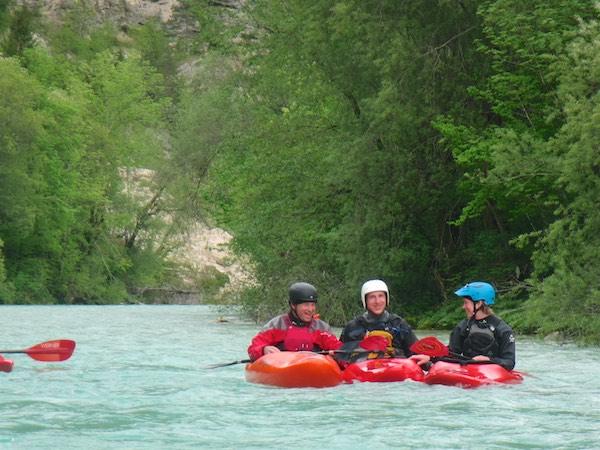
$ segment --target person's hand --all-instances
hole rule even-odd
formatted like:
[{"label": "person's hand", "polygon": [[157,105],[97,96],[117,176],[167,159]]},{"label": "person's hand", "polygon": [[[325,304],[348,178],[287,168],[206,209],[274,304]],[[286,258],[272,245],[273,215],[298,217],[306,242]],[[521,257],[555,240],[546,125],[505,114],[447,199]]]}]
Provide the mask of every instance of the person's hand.
[{"label": "person's hand", "polygon": [[279,352],[282,351],[278,348],[274,346],[265,346],[263,350],[263,354],[266,355],[266,354]]},{"label": "person's hand", "polygon": [[479,355],[474,357],[471,359],[478,361],[490,361],[490,358],[487,356],[481,355]]},{"label": "person's hand", "polygon": [[430,356],[422,354],[416,354],[418,355],[413,355],[408,358],[416,362],[419,366],[423,366],[425,364],[429,363],[431,359]]}]

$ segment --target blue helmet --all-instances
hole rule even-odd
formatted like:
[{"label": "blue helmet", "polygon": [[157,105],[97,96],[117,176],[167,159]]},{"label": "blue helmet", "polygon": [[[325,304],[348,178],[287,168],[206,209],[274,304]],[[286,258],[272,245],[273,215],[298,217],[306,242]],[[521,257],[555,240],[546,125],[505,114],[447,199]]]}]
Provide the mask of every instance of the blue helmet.
[{"label": "blue helmet", "polygon": [[467,284],[463,287],[454,292],[455,294],[461,297],[468,297],[475,301],[483,301],[487,305],[493,305],[495,302],[496,292],[493,286],[486,282],[475,281]]}]

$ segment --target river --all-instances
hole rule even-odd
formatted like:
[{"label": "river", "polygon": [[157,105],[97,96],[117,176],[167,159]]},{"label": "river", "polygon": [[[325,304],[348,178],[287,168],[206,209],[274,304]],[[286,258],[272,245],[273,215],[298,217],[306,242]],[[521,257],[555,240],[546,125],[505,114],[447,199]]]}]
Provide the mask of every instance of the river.
[{"label": "river", "polygon": [[[60,363],[38,363],[25,354],[9,355],[16,362],[12,373],[0,373],[2,387],[0,407],[0,448],[21,449],[117,449],[278,448],[335,449],[339,448],[490,449],[600,449],[600,353],[597,348],[581,348],[571,344],[548,343],[532,337],[517,338],[517,368],[528,373],[523,384],[467,390],[455,387],[431,386],[416,382],[351,384],[325,389],[279,389],[246,383],[243,364],[209,370],[203,368],[206,364],[246,359],[245,348],[259,327],[207,305],[39,306],[2,305],[0,309],[3,322],[2,349],[24,349],[49,339],[70,338],[78,343],[72,358]],[[446,342],[446,332],[435,334]],[[432,333],[418,331],[419,338]]]}]

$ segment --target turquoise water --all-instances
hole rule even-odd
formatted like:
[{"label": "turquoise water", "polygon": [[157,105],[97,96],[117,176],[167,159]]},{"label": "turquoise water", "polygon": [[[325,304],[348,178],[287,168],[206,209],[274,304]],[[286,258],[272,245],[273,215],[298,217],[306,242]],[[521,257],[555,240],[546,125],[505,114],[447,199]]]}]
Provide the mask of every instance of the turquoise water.
[{"label": "turquoise water", "polygon": [[[10,356],[16,363],[12,373],[0,373],[0,448],[21,449],[65,449],[320,448],[413,448],[417,449],[502,448],[534,449],[541,448],[582,449],[600,448],[600,353],[597,348],[581,348],[526,338],[519,339],[517,368],[530,374],[522,385],[483,388],[472,390],[410,382],[382,384],[372,383],[346,385],[325,389],[278,389],[245,383],[243,364],[209,370],[201,368],[206,364],[246,359],[245,348],[259,327],[227,315],[228,322],[218,322],[222,312],[211,306],[0,306],[3,320],[2,349],[22,349],[50,339],[69,338],[78,341],[74,357],[62,363],[40,363],[23,354]],[[438,334],[445,342],[446,334]]]}]

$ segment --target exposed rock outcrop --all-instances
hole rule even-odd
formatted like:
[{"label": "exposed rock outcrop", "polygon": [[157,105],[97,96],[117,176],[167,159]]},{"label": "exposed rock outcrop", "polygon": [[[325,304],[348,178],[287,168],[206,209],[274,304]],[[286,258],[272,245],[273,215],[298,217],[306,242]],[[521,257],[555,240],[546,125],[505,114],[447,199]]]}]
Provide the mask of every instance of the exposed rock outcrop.
[{"label": "exposed rock outcrop", "polygon": [[[160,0],[156,1],[146,0],[90,0],[86,3],[96,12],[98,21],[112,20],[119,24],[128,23],[143,23],[151,18],[157,18],[162,22],[167,22],[172,19],[175,10],[179,5],[178,0]],[[19,0],[18,3],[26,5],[29,7],[40,7],[43,14],[54,20],[60,21],[63,16],[67,11],[75,9],[81,5],[81,1],[75,0],[49,0],[41,2],[38,0]]]}]

